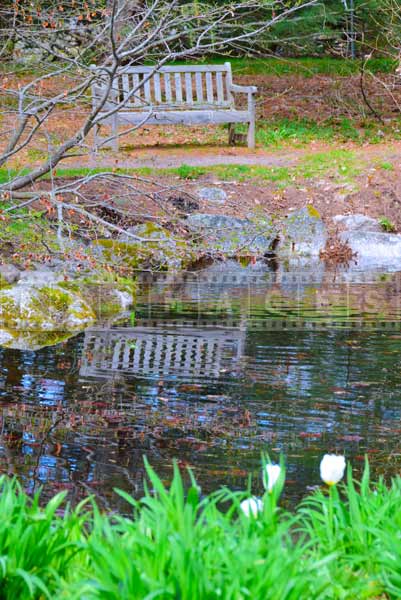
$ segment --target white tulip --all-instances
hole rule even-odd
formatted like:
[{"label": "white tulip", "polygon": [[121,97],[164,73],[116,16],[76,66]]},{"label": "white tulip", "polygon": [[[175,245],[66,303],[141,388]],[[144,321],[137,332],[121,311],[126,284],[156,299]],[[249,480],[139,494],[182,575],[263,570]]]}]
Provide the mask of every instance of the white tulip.
[{"label": "white tulip", "polygon": [[251,498],[243,500],[240,505],[241,509],[247,517],[254,516],[252,517],[257,517],[258,513],[263,510],[263,504],[262,500],[256,497],[251,497]]},{"label": "white tulip", "polygon": [[326,454],[323,458],[320,464],[320,474],[321,478],[327,485],[331,486],[337,484],[342,478],[344,474],[346,464],[345,457],[336,455]]},{"label": "white tulip", "polygon": [[266,465],[267,479],[267,488],[270,494],[272,492],[273,488],[277,481],[280,475],[281,469],[279,465],[268,464]]}]

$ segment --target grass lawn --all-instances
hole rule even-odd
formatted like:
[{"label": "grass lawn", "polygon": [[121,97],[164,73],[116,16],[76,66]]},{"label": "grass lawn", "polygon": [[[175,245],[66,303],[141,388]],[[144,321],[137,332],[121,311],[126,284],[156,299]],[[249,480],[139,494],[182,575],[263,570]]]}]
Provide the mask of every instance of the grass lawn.
[{"label": "grass lawn", "polygon": [[[207,56],[200,61],[209,64],[220,64],[226,62],[231,62],[232,68],[234,73],[244,75],[269,75],[280,76],[294,74],[310,77],[317,74],[324,75],[331,75],[348,76],[360,72],[361,61],[341,58],[323,57],[288,58],[274,57],[254,58],[256,57],[240,58],[229,56],[217,56],[213,57]],[[398,64],[397,59],[385,58],[373,58],[366,62],[365,68],[373,73],[392,73]]]}]

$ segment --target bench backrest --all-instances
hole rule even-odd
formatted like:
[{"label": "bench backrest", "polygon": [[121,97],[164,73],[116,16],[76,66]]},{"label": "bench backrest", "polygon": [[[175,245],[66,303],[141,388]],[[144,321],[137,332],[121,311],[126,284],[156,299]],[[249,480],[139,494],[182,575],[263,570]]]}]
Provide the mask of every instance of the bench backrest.
[{"label": "bench backrest", "polygon": [[163,108],[198,109],[206,108],[230,108],[234,106],[234,100],[230,87],[232,83],[231,64],[227,63],[221,65],[201,65],[161,66],[156,72],[152,66],[138,66],[123,68],[118,74],[113,87],[120,102],[128,98],[124,108],[138,110],[146,106],[157,106]]}]

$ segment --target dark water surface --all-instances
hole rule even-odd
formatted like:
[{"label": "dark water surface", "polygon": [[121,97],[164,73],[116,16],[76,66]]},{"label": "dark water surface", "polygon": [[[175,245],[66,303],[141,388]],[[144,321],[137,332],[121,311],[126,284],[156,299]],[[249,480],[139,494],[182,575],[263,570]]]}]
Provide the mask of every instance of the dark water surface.
[{"label": "dark water surface", "polygon": [[316,271],[292,275],[269,271],[258,265],[244,269],[233,263],[213,266],[205,271],[182,277],[162,276],[141,280],[138,307],[114,326],[100,325],[57,346],[31,351],[0,349],[1,436],[0,441],[0,471],[18,474],[30,493],[42,485],[46,496],[67,488],[74,502],[93,492],[107,508],[123,508],[112,488],[120,487],[140,497],[144,475],[143,454],[168,482],[173,459],[192,467],[204,492],[225,484],[240,490],[246,488],[248,473],[254,473],[254,491],[260,490],[260,451],[268,452],[275,461],[283,452],[288,469],[285,493],[288,502],[301,498],[308,486],[319,484],[318,465],[323,452],[344,452],[358,470],[362,467],[364,454],[368,452],[374,472],[388,476],[401,470],[401,354],[400,299],[401,279],[398,275],[340,276]]}]

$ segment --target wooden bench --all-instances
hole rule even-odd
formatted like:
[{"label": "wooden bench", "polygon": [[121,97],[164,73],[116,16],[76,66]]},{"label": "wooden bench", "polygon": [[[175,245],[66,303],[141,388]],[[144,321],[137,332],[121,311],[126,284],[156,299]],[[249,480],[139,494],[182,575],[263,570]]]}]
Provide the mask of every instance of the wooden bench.
[{"label": "wooden bench", "polygon": [[[99,114],[100,118],[105,117],[101,122],[112,126],[112,136],[104,141],[99,136],[99,125],[95,126],[94,150],[110,141],[113,149],[118,150],[118,125],[122,124],[131,128],[142,124],[151,125],[162,125],[183,124],[188,125],[229,124],[229,144],[242,138],[235,133],[235,123],[248,123],[247,143],[249,148],[255,148],[255,101],[256,87],[232,84],[231,63],[220,65],[163,66],[157,69],[149,66],[139,66],[122,68],[114,79],[112,88],[105,105]],[[99,69],[99,76],[92,86],[93,108],[97,107],[105,92],[107,83],[106,77]],[[235,94],[247,94],[247,107],[243,109],[235,107]],[[107,113],[114,110],[114,113],[106,117]],[[97,67],[93,65],[92,69],[97,72]]]}]

